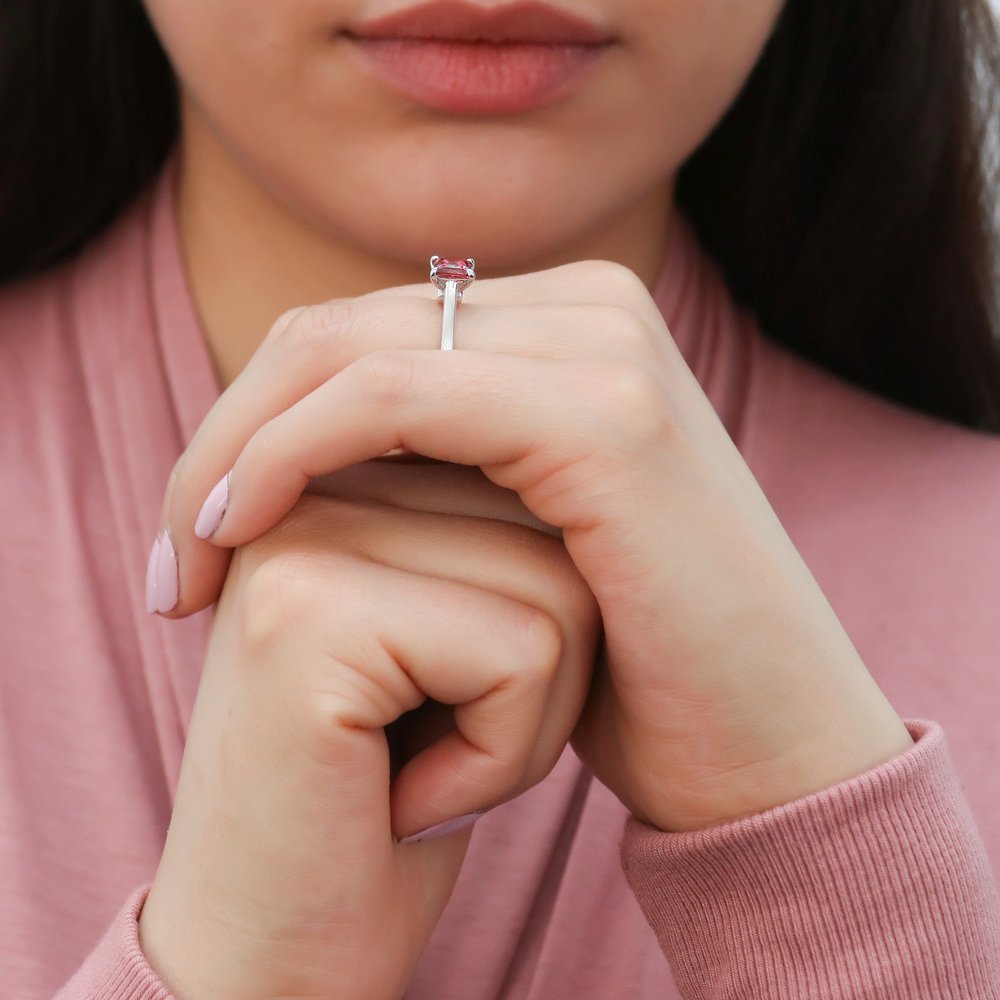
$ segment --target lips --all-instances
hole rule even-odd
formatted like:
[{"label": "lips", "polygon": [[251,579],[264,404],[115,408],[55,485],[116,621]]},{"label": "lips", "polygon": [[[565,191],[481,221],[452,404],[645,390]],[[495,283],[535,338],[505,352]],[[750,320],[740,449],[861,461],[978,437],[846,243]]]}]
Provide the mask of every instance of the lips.
[{"label": "lips", "polygon": [[482,8],[457,0],[435,0],[376,19],[356,23],[342,30],[351,51],[369,73],[392,90],[428,107],[457,114],[510,114],[535,110],[568,96],[590,76],[615,40],[608,31],[589,21],[532,0],[490,9]]},{"label": "lips", "polygon": [[490,9],[455,0],[435,0],[427,3],[397,11],[385,16],[349,25],[344,30],[348,36],[365,39],[401,39],[553,45],[602,45],[615,41],[612,33],[587,19],[560,10],[547,4],[530,0]]}]

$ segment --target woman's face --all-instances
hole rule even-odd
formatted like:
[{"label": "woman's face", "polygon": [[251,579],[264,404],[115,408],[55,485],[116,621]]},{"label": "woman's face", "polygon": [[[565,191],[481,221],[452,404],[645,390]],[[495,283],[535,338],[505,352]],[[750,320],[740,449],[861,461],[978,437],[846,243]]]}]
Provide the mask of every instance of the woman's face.
[{"label": "woman's face", "polygon": [[[374,76],[359,52],[375,49],[344,34],[357,24],[416,5],[413,0],[146,0],[146,6],[182,84],[185,142],[214,145],[280,205],[332,237],[376,254],[408,261],[472,246],[496,268],[516,267],[519,261],[546,258],[650,199],[669,199],[675,172],[731,104],[756,61],[782,7],[782,0],[553,0],[555,9],[586,19],[612,40],[557,100],[524,111],[497,108],[480,95],[478,108],[460,110],[431,106]],[[510,3],[481,2],[470,6],[489,11]],[[425,80],[441,65],[435,62],[420,77]],[[448,18],[439,14],[432,22],[447,27]]]}]

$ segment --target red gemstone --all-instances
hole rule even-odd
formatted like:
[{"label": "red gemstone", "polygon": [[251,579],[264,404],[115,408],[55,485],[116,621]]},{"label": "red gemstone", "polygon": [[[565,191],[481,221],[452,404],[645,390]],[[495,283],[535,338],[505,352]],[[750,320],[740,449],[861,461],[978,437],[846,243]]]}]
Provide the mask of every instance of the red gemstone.
[{"label": "red gemstone", "polygon": [[474,265],[472,259],[451,259],[438,257],[433,266],[435,277],[442,280],[465,280],[474,274]]}]

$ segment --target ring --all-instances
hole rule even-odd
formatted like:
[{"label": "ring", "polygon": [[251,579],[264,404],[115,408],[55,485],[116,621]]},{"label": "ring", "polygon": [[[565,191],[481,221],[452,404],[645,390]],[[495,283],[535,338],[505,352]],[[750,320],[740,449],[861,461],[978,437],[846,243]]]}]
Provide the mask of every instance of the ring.
[{"label": "ring", "polygon": [[[438,290],[437,298],[444,301],[440,350],[452,350],[454,345],[454,329],[457,304],[461,301],[463,290],[475,280],[475,262],[473,258],[461,259],[447,259],[435,255],[430,257],[430,280]],[[436,461],[416,454],[407,449],[399,447],[376,457],[374,461],[394,461],[408,463],[422,463]]]},{"label": "ring", "polygon": [[463,290],[475,280],[475,260],[471,258],[461,259],[450,259],[432,255],[430,259],[430,280],[438,290],[437,298],[444,301],[440,350],[453,350],[455,320],[457,305],[462,299]]}]

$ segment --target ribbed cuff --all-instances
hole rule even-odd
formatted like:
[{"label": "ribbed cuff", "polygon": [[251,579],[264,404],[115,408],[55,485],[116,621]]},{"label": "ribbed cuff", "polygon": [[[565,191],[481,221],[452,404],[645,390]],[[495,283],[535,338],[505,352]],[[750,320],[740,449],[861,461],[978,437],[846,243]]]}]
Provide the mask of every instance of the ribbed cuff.
[{"label": "ribbed cuff", "polygon": [[942,728],[931,720],[904,721],[915,742],[901,754],[861,775],[765,812],[699,831],[663,832],[628,816],[620,849],[624,873],[659,941],[685,1000],[724,1000],[760,997],[886,1000],[995,1000],[1000,997],[1000,900],[982,841],[952,765]]},{"label": "ribbed cuff", "polygon": [[111,923],[104,935],[71,979],[61,989],[53,1000],[176,1000],[151,967],[140,947],[138,936],[138,919],[151,886],[149,882],[133,891]]}]

